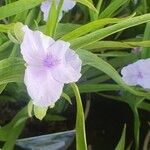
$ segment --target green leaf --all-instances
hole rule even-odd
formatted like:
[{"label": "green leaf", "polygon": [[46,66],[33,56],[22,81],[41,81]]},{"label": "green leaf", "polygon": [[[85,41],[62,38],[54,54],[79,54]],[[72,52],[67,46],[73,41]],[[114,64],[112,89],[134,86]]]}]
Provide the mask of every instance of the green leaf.
[{"label": "green leaf", "polygon": [[138,112],[137,107],[133,106],[135,105],[130,105],[130,107],[132,110],[134,117],[134,132],[135,146],[135,150],[139,150],[139,143],[140,129],[140,121]]},{"label": "green leaf", "polygon": [[77,24],[67,23],[59,23],[57,27],[57,29],[55,35],[56,38],[60,38],[64,35],[78,28],[79,27],[81,26]]},{"label": "green leaf", "polygon": [[97,13],[98,13],[97,9],[94,7],[92,3],[87,0],[75,0],[78,2],[86,6]]},{"label": "green leaf", "polygon": [[41,107],[34,105],[34,114],[37,119],[42,120],[45,116],[48,109],[48,107]]},{"label": "green leaf", "polygon": [[25,68],[24,63],[21,59],[17,58],[6,58],[8,59],[1,60],[0,63],[0,85],[11,82],[22,82],[23,80],[24,72]]},{"label": "green leaf", "polygon": [[5,18],[8,17],[9,17],[16,14],[20,13],[24,11],[32,8],[40,4],[43,0],[18,0],[18,1],[8,4],[4,6],[0,7],[0,20]]},{"label": "green leaf", "polygon": [[99,0],[96,7],[99,13],[100,13],[102,4],[103,2],[103,0]]},{"label": "green leaf", "polygon": [[134,26],[150,21],[150,14],[144,14],[146,15],[142,15],[137,17],[130,18],[122,21],[114,25],[109,26],[102,29],[97,30],[84,36],[78,38],[70,41],[72,48],[77,49],[77,48],[81,48],[91,44],[108,36],[118,32]]},{"label": "green leaf", "polygon": [[[93,21],[98,19],[98,15],[99,11],[97,9],[97,12],[93,11],[94,10],[89,9],[90,16],[90,20]],[[93,0],[89,0],[92,4],[93,4]]]},{"label": "green leaf", "polygon": [[4,84],[0,85],[0,95],[2,93],[5,88],[7,84]]},{"label": "green leaf", "polygon": [[39,14],[40,13],[38,9],[34,8],[35,9],[31,9],[28,14],[25,20],[25,24],[31,27],[35,27],[35,22],[34,22],[37,18]]},{"label": "green leaf", "polygon": [[6,141],[2,149],[5,150],[13,150],[14,144],[15,146],[16,141],[19,136],[25,125],[26,120],[28,119],[27,109],[26,107],[22,109],[14,118],[9,124],[0,129],[0,136],[3,132],[4,133],[6,140]]},{"label": "green leaf", "polygon": [[[58,24],[55,35],[54,36],[56,39],[61,38],[63,35],[68,33],[74,30],[79,27],[81,26],[77,24],[67,23],[58,23]],[[46,27],[46,25],[38,27],[38,31],[39,30],[42,32],[44,32]]]},{"label": "green leaf", "polygon": [[143,103],[139,104],[138,108],[140,108],[149,112],[150,112],[150,104],[146,102],[141,102]]},{"label": "green leaf", "polygon": [[45,121],[50,121],[51,122],[56,121],[54,122],[58,121],[62,121],[66,120],[66,118],[60,115],[50,114],[47,113],[45,117],[44,118]]},{"label": "green leaf", "polygon": [[[120,91],[120,86],[116,84],[80,84],[78,85],[80,93],[94,93],[98,92],[111,91]],[[65,90],[66,93],[71,97],[75,96],[73,94],[73,92],[70,87],[67,87]]]},{"label": "green leaf", "polygon": [[111,52],[106,52],[102,54],[98,54],[98,56],[103,57],[121,57],[130,56],[130,53],[129,52],[115,51],[109,51]]},{"label": "green leaf", "polygon": [[11,17],[11,22],[20,22],[25,23],[25,19],[27,18],[27,13],[28,15],[29,10],[26,10],[22,12],[15,15],[16,16]]},{"label": "green leaf", "polygon": [[116,150],[125,150],[125,144],[126,130],[126,126],[125,125],[120,139],[120,140],[115,149]]},{"label": "green leaf", "polygon": [[138,111],[138,107],[140,107],[140,105],[144,100],[144,98],[142,97],[138,97],[130,94],[126,94],[124,97],[127,101],[128,99],[128,103],[133,113],[134,119],[134,132],[135,146],[135,150],[139,150],[139,145],[140,131],[140,121]]},{"label": "green leaf", "polygon": [[98,92],[107,91],[116,91],[120,90],[120,86],[115,84],[81,84],[80,86],[79,84],[79,89],[81,93]]},{"label": "green leaf", "polygon": [[80,93],[76,84],[74,83],[71,84],[73,90],[76,97],[77,108],[76,123],[76,149],[79,150],[87,150],[86,134],[85,129],[85,121],[83,109],[82,103],[80,95]]},{"label": "green leaf", "polygon": [[[144,34],[143,40],[150,40],[150,23],[149,21],[146,25],[145,31]],[[150,46],[146,48],[145,48],[142,49],[141,53],[141,57],[144,58],[149,58],[150,56]]]},{"label": "green leaf", "polygon": [[32,117],[32,111],[34,106],[31,100],[30,100],[28,104],[28,113],[29,117]]},{"label": "green leaf", "polygon": [[62,97],[67,100],[71,105],[72,103],[70,97],[65,93],[63,92],[61,96]]},{"label": "green leaf", "polygon": [[7,58],[7,56],[8,58],[10,54],[13,47],[13,43],[10,41],[8,41],[4,43],[0,46],[0,60],[3,59]]},{"label": "green leaf", "polygon": [[111,17],[114,12],[115,14],[116,9],[117,10],[122,6],[130,0],[112,0],[114,1],[110,1],[112,2],[107,6],[105,10],[100,13],[99,18],[102,18]]},{"label": "green leaf", "polygon": [[108,63],[99,57],[95,54],[92,53],[88,51],[83,50],[80,50],[76,51],[79,55],[82,61],[83,65],[88,65],[98,69],[99,70],[100,70],[106,74],[110,77],[119,85],[124,89],[135,95],[140,96],[144,96],[148,98],[149,98],[150,94],[150,93],[149,93],[138,91],[129,86],[125,84],[121,77],[115,69]]},{"label": "green leaf", "polygon": [[91,22],[76,29],[71,32],[70,32],[62,37],[61,39],[67,41],[71,40],[86,34],[87,33],[88,33],[97,29],[99,29],[103,27],[108,24],[117,23],[121,21],[122,20],[124,19],[110,18],[104,18],[106,19],[101,19]]},{"label": "green leaf", "polygon": [[129,40],[129,42],[125,41],[99,41],[95,43],[85,47],[85,49],[90,50],[92,50],[92,52],[97,52],[102,50],[102,51],[110,49],[112,49],[110,50],[116,49],[114,50],[119,49],[133,48],[138,47],[150,47],[150,40],[146,40],[148,41],[134,41],[130,42]]},{"label": "green leaf", "polygon": [[17,113],[17,114],[10,123],[0,128],[0,141],[7,141],[7,140],[11,134],[13,126],[14,127],[15,126],[19,119],[28,117],[27,108],[28,107],[24,107],[22,110]]},{"label": "green leaf", "polygon": [[56,0],[53,0],[49,13],[48,20],[46,24],[46,34],[52,37],[55,35],[55,32],[57,28],[58,24],[58,22],[61,11],[64,0],[61,0],[58,5],[58,6],[57,8]]},{"label": "green leaf", "polygon": [[49,13],[48,20],[46,24],[46,28],[45,31],[46,35],[53,36],[54,35],[55,27],[57,20],[57,13],[56,0],[53,0],[52,3]]}]

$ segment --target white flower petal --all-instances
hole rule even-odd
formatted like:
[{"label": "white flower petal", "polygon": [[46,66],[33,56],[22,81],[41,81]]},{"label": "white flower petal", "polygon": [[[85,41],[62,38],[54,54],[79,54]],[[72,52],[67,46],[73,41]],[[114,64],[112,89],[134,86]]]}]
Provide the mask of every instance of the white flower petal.
[{"label": "white flower petal", "polygon": [[74,0],[64,0],[63,7],[62,5],[62,10],[66,12],[70,10],[76,5],[76,1]]},{"label": "white flower petal", "polygon": [[[60,13],[58,21],[60,21],[62,19],[63,15],[64,14],[62,12],[63,12],[67,12],[68,11],[74,7],[76,3],[75,0],[64,0],[64,2],[62,6],[62,11]],[[47,21],[48,19],[50,9],[52,5],[52,0],[47,0],[43,2],[42,1],[41,8],[42,13],[43,11],[44,17],[44,21]],[[56,0],[56,6],[58,7],[60,0]]]},{"label": "white flower petal", "polygon": [[143,72],[145,74],[150,74],[150,69],[148,69],[150,66],[150,58],[146,59],[145,60],[143,59],[142,59],[138,61],[137,61],[139,65],[139,67],[142,73]]},{"label": "white flower petal", "polygon": [[125,82],[126,84],[131,85],[139,85],[146,89],[150,88],[150,68],[149,70],[150,66],[150,59],[143,59],[139,60],[136,62],[125,67],[121,70],[121,73],[123,77],[122,78]]},{"label": "white flower petal", "polygon": [[52,70],[52,74],[55,79],[60,82],[68,83],[72,82],[76,82],[80,79],[81,75],[81,66],[82,64],[80,59],[78,55],[73,51],[69,49],[66,53],[65,59],[62,63]]},{"label": "white flower petal", "polygon": [[138,85],[139,85],[146,89],[150,89],[150,74],[149,75],[145,75],[144,74],[143,79],[140,79],[137,81]]},{"label": "white flower petal", "polygon": [[55,42],[53,39],[45,35],[41,32],[37,31],[34,31],[30,30],[26,25],[23,29],[24,33],[25,32],[23,41],[21,45],[21,52],[25,61],[29,64],[35,65],[39,65],[41,63],[41,59],[44,55],[46,52],[48,47]]},{"label": "white flower petal", "polygon": [[28,66],[25,72],[25,76],[24,81],[27,88],[28,93],[32,99],[35,106],[36,105],[42,107],[47,107],[52,105],[60,98],[63,88],[64,84],[56,81],[51,75],[51,73],[42,69],[34,67],[32,67]]},{"label": "white flower petal", "polygon": [[39,107],[44,107],[53,106],[56,101],[60,98],[63,89],[64,83],[77,82],[81,76],[81,61],[77,54],[72,50],[69,49],[70,43],[61,40],[55,41],[51,38],[45,35],[38,31],[31,31],[26,25],[23,29],[25,33],[23,41],[21,45],[21,52],[25,61],[28,64],[26,69],[25,72],[24,82],[27,88],[28,93],[31,98],[32,98],[34,105],[41,106]]},{"label": "white flower petal", "polygon": [[131,64],[125,67],[121,70],[121,74],[124,76],[122,78],[126,84],[131,85],[137,85],[137,79],[138,81],[137,74],[138,66],[135,64]]},{"label": "white flower petal", "polygon": [[44,16],[44,21],[47,21],[48,20],[49,12],[51,7],[51,3],[53,3],[49,0],[45,0],[47,1],[42,2],[41,7],[41,11],[43,12]]},{"label": "white flower petal", "polygon": [[48,53],[57,57],[57,58],[61,58],[65,57],[66,51],[69,49],[70,43],[60,40],[57,41],[53,44],[47,49],[47,53]]}]

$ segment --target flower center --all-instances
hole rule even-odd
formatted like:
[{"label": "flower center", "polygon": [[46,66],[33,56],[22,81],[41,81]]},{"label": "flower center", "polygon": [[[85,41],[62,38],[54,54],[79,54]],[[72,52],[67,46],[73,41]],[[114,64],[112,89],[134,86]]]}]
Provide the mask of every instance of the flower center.
[{"label": "flower center", "polygon": [[142,79],[143,77],[142,72],[139,71],[137,75],[138,77],[138,78]]},{"label": "flower center", "polygon": [[49,55],[45,57],[43,61],[43,64],[45,67],[52,68],[60,63],[60,60],[51,55]]}]

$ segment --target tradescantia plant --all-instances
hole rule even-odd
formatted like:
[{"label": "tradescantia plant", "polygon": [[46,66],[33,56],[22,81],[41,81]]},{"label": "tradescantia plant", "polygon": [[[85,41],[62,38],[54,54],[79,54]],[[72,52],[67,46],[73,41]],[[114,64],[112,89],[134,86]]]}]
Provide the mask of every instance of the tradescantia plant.
[{"label": "tradescantia plant", "polygon": [[[59,103],[60,99],[65,99],[71,103],[71,97],[76,96],[76,106],[77,110],[75,127],[76,131],[76,150],[87,150],[86,134],[84,113],[80,93],[97,93],[105,91],[117,91],[118,95],[104,95],[107,97],[127,103],[130,107],[134,116],[134,138],[133,147],[137,150],[139,149],[140,120],[139,118],[138,109],[142,109],[146,111],[150,111],[150,106],[149,102],[150,98],[150,72],[148,69],[150,65],[149,59],[150,55],[149,51],[150,43],[149,25],[150,19],[149,8],[149,4],[147,3],[148,8],[146,12],[142,11],[144,6],[139,1],[123,0],[111,0],[107,2],[100,0],[95,1],[89,0],[17,0],[2,0],[0,10],[0,93],[7,89],[11,83],[16,83],[22,87],[25,83],[26,87],[22,88],[28,96],[28,104],[21,110],[17,114],[10,123],[0,128],[0,141],[5,142],[1,150],[12,150],[16,141],[24,127],[27,119],[34,116],[41,120],[46,116],[48,109],[55,107],[55,103]],[[128,35],[127,39],[118,40],[121,35],[125,34],[124,30],[132,27],[136,29],[143,23],[146,23],[146,27],[141,26],[146,32],[138,33],[132,37]],[[84,15],[83,19],[76,20],[66,19],[75,14],[71,14],[72,7],[76,11],[80,10]],[[122,135],[116,149],[125,149],[125,131],[127,128],[125,126]],[[134,10],[130,9],[132,3]],[[91,70],[95,68],[94,72]],[[16,86],[12,84],[13,88]],[[111,80],[114,82],[109,82]]]}]

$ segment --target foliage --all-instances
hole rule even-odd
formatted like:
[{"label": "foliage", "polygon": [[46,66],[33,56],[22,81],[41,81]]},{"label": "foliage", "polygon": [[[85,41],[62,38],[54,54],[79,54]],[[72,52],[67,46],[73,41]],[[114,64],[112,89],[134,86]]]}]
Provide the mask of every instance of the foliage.
[{"label": "foliage", "polygon": [[[150,28],[150,2],[145,0],[110,0],[106,1],[102,0],[77,0],[77,5],[74,9],[65,15],[60,23],[58,23],[58,18],[62,5],[62,0],[57,8],[54,0],[50,11],[47,23],[45,23],[39,7],[42,1],[43,0],[2,0],[0,3],[1,7],[0,8],[0,93],[5,96],[5,91],[10,91],[18,86],[20,91],[26,94],[25,102],[27,103],[30,99],[27,95],[26,90],[23,85],[23,76],[25,68],[23,60],[20,54],[20,49],[19,45],[21,38],[20,25],[21,27],[24,23],[34,30],[39,30],[56,39],[60,39],[71,43],[71,47],[78,53],[83,63],[82,66],[82,77],[76,86],[73,82],[72,86],[73,90],[67,85],[62,95],[62,99],[65,99],[71,103],[70,99],[75,95],[77,103],[76,134],[77,150],[86,150],[87,148],[85,129],[84,113],[80,94],[83,93],[87,94],[92,93],[101,93],[105,91],[107,97],[113,100],[127,103],[133,112],[134,120],[134,149],[139,150],[140,120],[138,110],[139,109],[146,111],[150,111],[150,106],[149,102],[150,98],[150,92],[142,89],[139,87],[131,87],[125,84],[120,75],[119,70],[124,66],[141,58],[150,58]],[[28,118],[34,115],[41,120],[46,114],[47,109],[43,109],[32,106],[32,104],[28,104],[28,107],[23,108],[13,119],[10,123],[0,128],[0,140],[6,142],[2,148],[4,150],[12,150],[16,140],[23,129]],[[125,131],[129,131],[127,127],[124,128],[120,141],[115,149],[125,149]],[[68,102],[62,104],[58,102],[58,106],[56,109],[61,112],[63,108],[68,106]],[[18,100],[19,92],[12,92],[11,96]],[[108,91],[116,91],[117,95],[110,95]],[[133,53],[133,49],[141,49],[141,51],[137,53]],[[17,86],[11,84],[15,82]],[[93,67],[96,70],[92,71]]]}]

